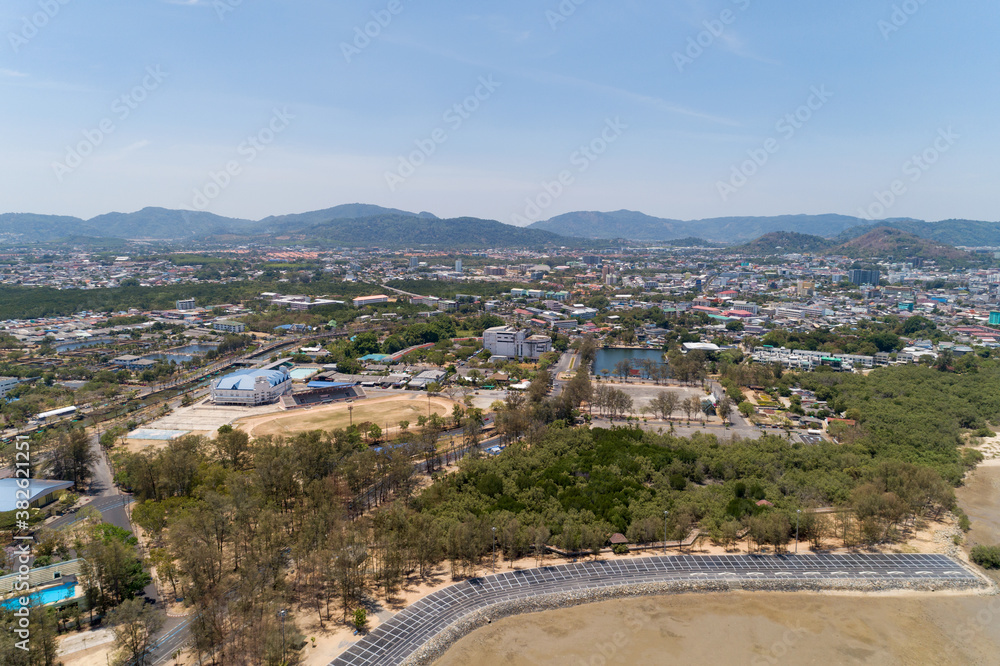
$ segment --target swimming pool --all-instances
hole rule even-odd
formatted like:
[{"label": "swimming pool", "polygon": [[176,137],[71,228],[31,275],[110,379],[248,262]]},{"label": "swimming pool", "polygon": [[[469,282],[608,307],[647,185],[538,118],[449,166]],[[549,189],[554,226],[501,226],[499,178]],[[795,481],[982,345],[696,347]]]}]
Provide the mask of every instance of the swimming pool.
[{"label": "swimming pool", "polygon": [[[45,605],[74,597],[76,583],[69,582],[57,586],[53,586],[34,592],[29,595],[31,606]],[[9,610],[15,610],[20,607],[19,597],[15,597],[10,599],[0,602],[0,607]]]},{"label": "swimming pool", "polygon": [[312,368],[294,368],[288,373],[293,380],[303,380],[308,378],[317,373],[319,370]]}]

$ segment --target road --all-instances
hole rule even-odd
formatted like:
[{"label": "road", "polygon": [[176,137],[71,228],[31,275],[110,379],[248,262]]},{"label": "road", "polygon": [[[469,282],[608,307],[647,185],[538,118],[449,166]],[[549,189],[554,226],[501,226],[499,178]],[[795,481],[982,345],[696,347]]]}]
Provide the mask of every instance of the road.
[{"label": "road", "polygon": [[567,380],[560,379],[560,375],[564,373],[568,373],[577,368],[574,359],[578,362],[578,356],[576,352],[568,351],[562,354],[557,362],[552,367],[550,371],[553,381],[553,387],[552,394],[556,396],[560,395],[566,384]]},{"label": "road", "polygon": [[[112,473],[96,434],[90,437],[91,448],[96,460],[90,485],[86,494],[93,498],[87,506],[92,506],[102,512],[103,521],[131,531],[133,531],[125,508],[135,500],[129,495],[121,493],[113,481]],[[165,663],[169,656],[189,640],[189,617],[179,618],[167,617],[158,635],[157,643],[158,648],[153,652],[155,659],[152,663]],[[81,519],[78,510],[59,517],[45,526],[52,529],[61,529],[69,526]],[[153,582],[144,588],[144,596],[154,601],[162,611],[165,607]]]},{"label": "road", "polygon": [[972,586],[982,584],[979,578],[956,561],[943,555],[792,555],[775,557],[743,555],[663,557],[601,561],[515,571],[470,580],[445,588],[422,599],[395,615],[331,662],[331,666],[390,666],[399,664],[447,627],[473,612],[504,602],[567,592],[576,592],[623,585],[677,581],[747,581],[766,580],[799,583],[840,580],[863,581],[963,581]]}]

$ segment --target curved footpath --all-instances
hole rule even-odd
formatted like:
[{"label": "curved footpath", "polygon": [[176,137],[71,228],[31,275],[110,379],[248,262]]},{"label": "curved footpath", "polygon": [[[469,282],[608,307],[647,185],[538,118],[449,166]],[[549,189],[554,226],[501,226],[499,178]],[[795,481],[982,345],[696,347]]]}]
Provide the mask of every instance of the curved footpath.
[{"label": "curved footpath", "polygon": [[860,591],[903,589],[930,590],[987,587],[984,580],[952,558],[942,555],[896,554],[752,556],[748,555],[676,556],[590,562],[514,571],[468,580],[438,591],[414,603],[378,627],[331,662],[331,666],[382,666],[431,663],[459,638],[500,617],[618,597],[689,591],[725,591],[733,589],[784,591],[793,590],[854,589]]}]

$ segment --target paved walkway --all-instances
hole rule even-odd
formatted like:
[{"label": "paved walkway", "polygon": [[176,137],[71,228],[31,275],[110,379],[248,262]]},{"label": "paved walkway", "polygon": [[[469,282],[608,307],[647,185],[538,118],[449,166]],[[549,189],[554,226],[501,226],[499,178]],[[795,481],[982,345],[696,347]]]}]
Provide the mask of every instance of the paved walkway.
[{"label": "paved walkway", "polygon": [[403,610],[332,661],[330,666],[390,666],[399,664],[447,627],[476,611],[499,603],[547,595],[627,585],[676,581],[751,581],[768,580],[796,583],[842,580],[855,581],[966,581],[972,586],[981,582],[977,576],[954,560],[944,555],[850,554],[846,555],[809,555],[765,556],[741,555],[660,557],[628,560],[612,560],[515,571],[469,580],[435,592]]}]

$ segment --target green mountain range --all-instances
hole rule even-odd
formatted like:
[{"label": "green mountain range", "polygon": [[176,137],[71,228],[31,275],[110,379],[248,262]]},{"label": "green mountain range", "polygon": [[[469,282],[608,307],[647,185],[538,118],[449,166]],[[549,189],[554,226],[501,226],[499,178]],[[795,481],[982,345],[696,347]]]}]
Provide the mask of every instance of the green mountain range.
[{"label": "green mountain range", "polygon": [[[206,212],[149,207],[133,213],[109,213],[86,220],[74,217],[16,213],[0,214],[0,245],[64,242],[74,238],[174,241],[262,239],[290,234],[306,242],[314,233],[317,240],[344,245],[434,245],[444,247],[502,247],[506,245],[560,245],[556,237],[563,237],[563,243],[579,247],[580,239],[630,241],[676,245],[742,244],[776,232],[834,239],[841,243],[879,228],[892,227],[930,241],[957,246],[1000,246],[1000,223],[968,220],[925,221],[910,219],[894,219],[878,222],[842,215],[792,215],[769,217],[729,217],[687,221],[654,217],[633,211],[567,213],[523,228],[469,217],[443,221],[427,211],[419,213],[358,203],[312,211],[253,220],[225,217]],[[776,240],[793,248],[796,244],[794,235],[764,241],[772,246]],[[815,247],[815,241],[809,241],[805,247]],[[367,221],[367,226],[350,221]]]},{"label": "green mountain range", "polygon": [[774,231],[792,231],[805,234],[834,237],[853,227],[865,224],[866,220],[842,215],[790,215],[771,217],[729,217],[687,221],[652,217],[635,211],[622,210],[613,212],[577,212],[564,214],[545,221],[536,222],[528,227],[585,238],[622,239],[641,241],[664,241],[687,237],[696,237],[715,242],[730,243],[748,241]]}]

